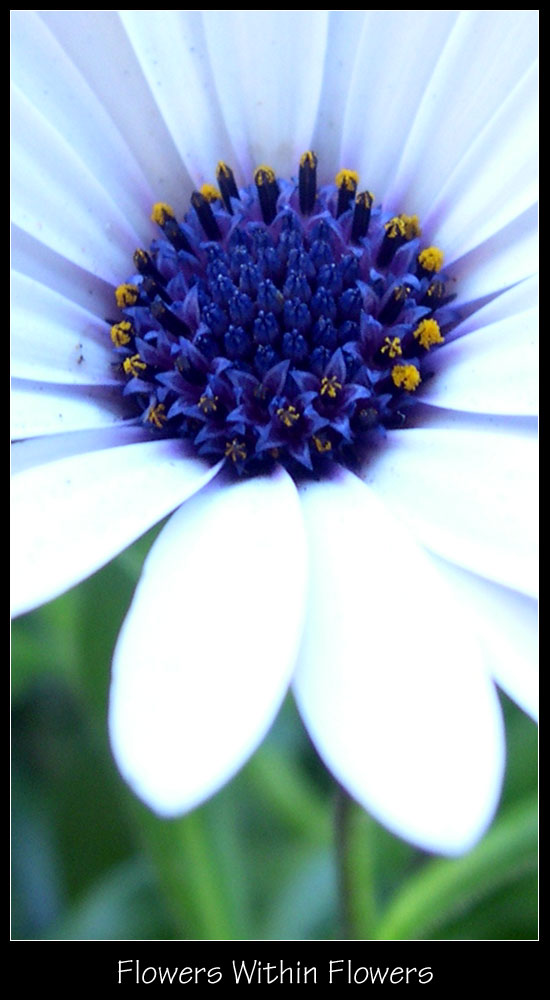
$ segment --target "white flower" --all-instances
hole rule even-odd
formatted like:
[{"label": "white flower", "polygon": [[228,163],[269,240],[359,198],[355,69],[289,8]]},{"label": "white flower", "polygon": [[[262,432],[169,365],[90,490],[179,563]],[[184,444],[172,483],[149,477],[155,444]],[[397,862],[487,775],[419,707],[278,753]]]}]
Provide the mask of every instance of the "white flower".
[{"label": "white flower", "polygon": [[[534,357],[536,12],[500,11],[13,11],[14,421],[14,604],[18,614],[52,598],[104,564],[163,516],[175,511],[150,552],[115,651],[110,716],[112,746],[121,771],[144,802],[166,817],[194,807],[228,780],[261,742],[291,682],[302,717],[323,760],[348,791],[391,830],[428,849],[454,854],[470,847],[489,824],[497,804],[504,762],[502,723],[494,681],[534,715],[535,445]],[[131,253],[154,235],[149,216],[152,201],[170,201],[182,215],[190,192],[224,158],[247,184],[257,163],[268,162],[285,177],[295,172],[299,154],[314,147],[326,182],[341,166],[356,169],[387,210],[418,212],[425,234],[444,248],[464,318],[457,339],[438,354],[445,367],[424,390],[414,427],[388,433],[387,444],[359,477],[350,473],[297,490],[286,471],[232,485],[196,458],[181,459],[179,442],[153,439],[141,426],[125,424],[103,321],[113,311],[112,290],[131,271]]]}]

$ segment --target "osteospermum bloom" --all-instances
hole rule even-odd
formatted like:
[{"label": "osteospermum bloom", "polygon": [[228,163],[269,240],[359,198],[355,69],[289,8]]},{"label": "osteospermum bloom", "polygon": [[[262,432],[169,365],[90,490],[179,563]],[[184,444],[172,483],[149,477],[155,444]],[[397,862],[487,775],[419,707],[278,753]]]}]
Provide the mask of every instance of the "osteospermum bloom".
[{"label": "osteospermum bloom", "polygon": [[[393,831],[428,849],[452,853],[467,849],[486,828],[497,804],[504,763],[504,741],[495,681],[532,714],[536,708],[532,632],[534,613],[534,181],[535,29],[531,11],[356,12],[19,12],[14,13],[14,437],[14,600],[17,613],[50,599],[98,568],[163,516],[173,512],[148,557],[115,651],[109,723],[113,750],[121,771],[138,795],[161,815],[171,816],[197,805],[232,776],[262,740],[290,686],[319,755],[350,793]],[[347,397],[336,419],[330,405],[343,388],[346,343],[316,330],[327,357],[272,404],[258,430],[247,390],[280,364],[298,367],[263,321],[261,338],[278,353],[264,375],[243,348],[240,334],[226,341],[225,316],[212,334],[241,366],[230,411],[222,371],[204,372],[199,395],[161,397],[157,354],[146,357],[148,329],[136,330],[137,299],[127,288],[132,255],[160,237],[148,216],[154,202],[192,228],[201,212],[203,244],[212,241],[196,198],[188,217],[189,196],[211,180],[215,163],[230,163],[243,192],[261,162],[289,184],[278,186],[269,222],[257,191],[257,220],[275,228],[288,205],[306,219],[293,180],[301,153],[316,150],[321,190],[343,165],[330,210],[338,226],[353,226],[354,206],[338,207],[339,191],[368,192],[390,237],[411,243],[421,227],[417,281],[443,271],[454,281],[453,320],[445,334],[432,311],[416,315],[405,340],[390,327],[401,317],[384,317],[374,367],[367,332],[354,337],[355,362],[390,377],[392,400],[415,394],[415,411],[398,430],[377,408],[377,445],[351,463],[321,467],[330,449],[343,451],[361,393]],[[258,289],[248,287],[227,321],[247,334],[258,316]],[[236,433],[213,433],[218,405]],[[247,474],[250,439],[266,462]],[[166,353],[179,360],[172,348],[182,332],[166,327]],[[381,291],[370,271],[360,301]],[[388,295],[392,262],[377,258]],[[203,421],[203,431],[182,435],[183,420]],[[152,395],[132,410],[135,385]],[[429,379],[414,362],[423,353],[430,356]],[[308,421],[309,446],[291,436]],[[309,297],[298,280],[287,302]],[[373,387],[363,375],[358,382],[371,401]],[[289,333],[301,331],[297,303]]]}]

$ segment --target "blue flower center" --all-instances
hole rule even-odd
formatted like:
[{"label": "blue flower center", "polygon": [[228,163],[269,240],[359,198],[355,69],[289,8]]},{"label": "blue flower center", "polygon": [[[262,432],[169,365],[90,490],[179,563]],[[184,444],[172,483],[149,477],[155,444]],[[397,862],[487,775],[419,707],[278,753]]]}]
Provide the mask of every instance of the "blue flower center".
[{"label": "blue flower center", "polygon": [[111,325],[111,336],[125,388],[138,417],[157,434],[188,439],[198,454],[213,462],[222,460],[239,475],[262,474],[279,462],[294,476],[321,475],[336,462],[355,469],[385,429],[402,426],[420,384],[430,376],[430,352],[441,344],[453,319],[445,275],[441,272],[443,253],[436,247],[423,245],[417,216],[385,214],[369,191],[357,192],[358,176],[352,170],[340,170],[333,184],[317,188],[317,156],[311,151],[301,157],[298,179],[284,182],[267,165],[257,168],[253,184],[239,191],[230,168],[222,162],[217,167],[218,188],[208,185],[191,195],[191,207],[180,223],[169,205],[155,204],[152,216],[163,236],[134,254],[135,275],[115,291],[124,318]]}]

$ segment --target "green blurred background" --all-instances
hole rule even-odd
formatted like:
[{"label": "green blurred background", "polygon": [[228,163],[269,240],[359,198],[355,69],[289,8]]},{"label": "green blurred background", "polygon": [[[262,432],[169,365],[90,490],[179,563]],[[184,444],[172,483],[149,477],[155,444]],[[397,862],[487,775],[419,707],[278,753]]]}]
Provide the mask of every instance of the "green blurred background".
[{"label": "green blurred background", "polygon": [[[433,858],[392,836],[359,808],[345,800],[316,756],[289,696],[264,743],[235,779],[204,806],[178,821],[160,821],[136,800],[119,777],[108,748],[106,719],[110,664],[113,647],[144,558],[159,527],[94,576],[53,603],[15,621],[13,629],[13,714],[12,847],[13,881],[12,936],[16,939],[212,939],[286,940],[291,939],[532,939],[537,937],[537,737],[534,723],[503,697],[507,729],[508,760],[506,782],[498,817],[484,839],[470,854],[455,860]],[[346,837],[345,866],[341,865],[342,830]]]}]

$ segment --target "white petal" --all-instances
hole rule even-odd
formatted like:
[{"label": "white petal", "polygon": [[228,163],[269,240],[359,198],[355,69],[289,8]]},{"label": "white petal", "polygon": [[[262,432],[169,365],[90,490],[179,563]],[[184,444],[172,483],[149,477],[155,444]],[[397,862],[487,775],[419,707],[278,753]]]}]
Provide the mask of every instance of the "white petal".
[{"label": "white petal", "polygon": [[532,309],[487,325],[454,341],[435,352],[431,364],[434,374],[421,394],[423,402],[463,410],[492,413],[536,415],[538,408],[538,338],[538,310]]},{"label": "white petal", "polygon": [[484,650],[486,660],[496,682],[530,715],[536,720],[538,716],[538,661],[537,638],[537,603],[533,599],[458,568],[457,566],[432,555],[431,559],[436,567],[445,577],[446,582],[457,602],[461,603],[472,621]]},{"label": "white petal", "polygon": [[136,444],[76,455],[31,468],[12,478],[12,509],[13,571],[12,590],[13,614],[20,614],[58,595],[102,566],[188,497],[198,490],[216,474],[217,467],[209,468],[202,462],[182,456],[181,442],[164,440]]},{"label": "white petal", "polygon": [[[177,206],[182,196],[182,184],[189,190],[188,179],[169,131],[158,110],[137,57],[127,36],[117,11],[101,10],[40,10],[41,17],[63,47],[112,119],[155,195],[155,200],[164,200]],[[101,172],[101,181],[107,182],[114,168],[105,156]],[[158,21],[166,12],[155,11],[153,15]],[[167,31],[168,48],[170,36]]]},{"label": "white petal", "polygon": [[150,205],[157,200],[103,104],[93,92],[58,41],[53,36],[36,13],[29,10],[12,11],[12,78],[30,102],[71,145],[74,152],[99,181],[137,231],[147,232],[151,227],[149,219]]},{"label": "white petal", "polygon": [[95,316],[46,286],[15,272],[12,279],[14,340],[12,356],[14,377],[65,384],[98,385],[119,384],[112,367],[114,357],[106,323],[101,324]]},{"label": "white petal", "polygon": [[502,584],[531,595],[537,594],[537,442],[530,434],[498,432],[497,425],[490,431],[481,423],[479,428],[453,430],[443,426],[389,432],[385,442],[366,464],[362,478],[429,549],[463,567]]},{"label": "white petal", "polygon": [[346,472],[336,482],[307,485],[302,492],[311,563],[309,610],[295,683],[299,709],[322,757],[346,789],[391,830],[429,850],[452,854],[467,850],[485,830],[496,807],[503,768],[503,733],[497,697],[474,643],[470,642],[459,608],[449,601],[442,578],[402,526],[358,480]]},{"label": "white petal", "polygon": [[456,280],[457,304],[466,304],[501,291],[527,278],[536,272],[538,264],[538,217],[537,206],[533,206],[498,232],[452,264],[452,276]]},{"label": "white petal", "polygon": [[69,141],[56,132],[17,88],[13,88],[12,114],[13,146],[12,169],[12,216],[15,224],[75,263],[116,286],[132,271],[132,253],[140,243],[138,236],[121,213],[119,208],[75,154]]},{"label": "white petal", "polygon": [[537,166],[536,143],[538,117],[537,100],[537,72],[534,66],[518,84],[491,121],[477,138],[460,163],[440,189],[429,212],[424,217],[424,235],[444,248],[448,262],[461,257],[528,209],[537,199]]},{"label": "white petal", "polygon": [[[157,107],[156,116],[162,118],[193,181],[212,179],[217,160],[230,157],[230,143],[219,108],[219,104],[205,45],[200,11],[165,11],[121,10],[119,14]],[[181,196],[173,207],[177,210],[181,200]]]},{"label": "white petal", "polygon": [[[505,99],[537,57],[537,21],[535,11],[482,10],[462,11],[446,44],[443,48],[417,114],[407,132],[406,145],[388,201],[388,208],[416,212],[423,218],[454,169],[485,127],[499,111]],[[488,52],[497,54],[488,62]],[[487,177],[487,191],[492,190]]]},{"label": "white petal", "polygon": [[259,744],[273,719],[288,686],[300,638],[305,598],[305,541],[299,502],[293,483],[285,473],[220,488],[216,484],[184,506],[171,519],[152,548],[115,650],[110,711],[111,742],[120,770],[137,794],[160,815],[172,815],[194,807],[231,777]]},{"label": "white petal", "polygon": [[48,287],[93,313],[101,320],[113,312],[113,286],[75,264],[17,226],[12,225],[12,267],[17,271]]},{"label": "white petal", "polygon": [[[388,181],[399,159],[422,98],[436,63],[456,20],[458,11],[433,10],[427,11],[406,11],[373,10],[367,12],[356,57],[354,70],[349,88],[345,79],[341,81],[342,90],[347,89],[349,96],[343,126],[342,165],[360,172],[362,190],[366,187],[373,191],[377,202],[385,199],[388,192]],[[407,208],[408,202],[400,205],[400,211]],[[346,66],[339,71],[345,74]]]},{"label": "white petal", "polygon": [[536,306],[538,302],[538,290],[539,284],[538,275],[532,275],[509,288],[493,298],[480,308],[471,311],[466,307],[465,311],[467,318],[463,319],[453,331],[453,337],[465,335],[509,317],[514,317],[524,313]]},{"label": "white petal", "polygon": [[18,473],[32,467],[78,454],[87,454],[94,451],[138,442],[151,441],[151,432],[142,423],[132,425],[108,427],[93,430],[77,431],[16,441],[11,446],[11,467],[13,473]]},{"label": "white petal", "polygon": [[[342,129],[346,108],[351,95],[351,86],[343,86],[344,82],[351,78],[365,18],[371,12],[362,10],[330,10],[327,32],[329,43],[326,48],[324,68],[317,120],[315,126],[312,147],[319,155],[318,174],[320,183],[332,181],[335,174],[342,164]],[[353,150],[353,168],[357,165],[360,148]]]},{"label": "white petal", "polygon": [[12,440],[63,432],[113,426],[124,422],[126,407],[119,388],[108,388],[81,386],[68,386],[14,379],[11,402]]},{"label": "white petal", "polygon": [[267,163],[284,176],[296,172],[299,157],[311,144],[322,79],[327,38],[328,10],[265,10],[223,11],[203,11],[205,33],[218,97],[244,178],[251,178],[252,171],[261,163]]}]

